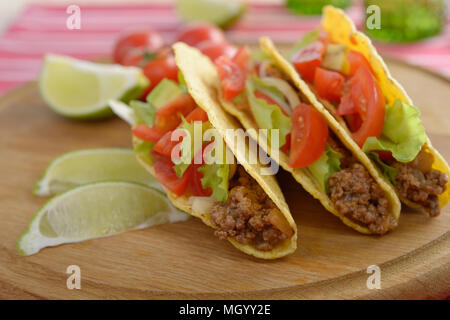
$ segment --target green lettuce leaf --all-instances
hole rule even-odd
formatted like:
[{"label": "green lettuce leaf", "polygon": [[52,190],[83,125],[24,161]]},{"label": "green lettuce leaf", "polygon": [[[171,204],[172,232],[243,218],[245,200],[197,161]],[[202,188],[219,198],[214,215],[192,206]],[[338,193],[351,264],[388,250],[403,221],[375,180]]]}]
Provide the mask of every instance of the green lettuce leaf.
[{"label": "green lettuce leaf", "polygon": [[320,31],[319,29],[315,29],[315,30],[309,32],[303,35],[302,39],[299,42],[295,43],[289,52],[287,56],[289,59],[299,50],[318,40],[319,38]]},{"label": "green lettuce leaf", "polygon": [[150,165],[154,164],[150,156],[150,152],[152,151],[155,144],[155,143],[137,139],[138,141],[134,147],[134,153],[139,156],[146,162]]},{"label": "green lettuce leaf", "polygon": [[151,127],[153,125],[155,118],[155,110],[150,104],[140,101],[136,100],[132,100],[131,102],[130,100],[130,106],[133,110],[134,112],[134,116],[136,124],[145,124]]},{"label": "green lettuce leaf", "polygon": [[215,163],[217,161],[210,161],[214,163],[208,164],[208,162],[198,169],[198,170],[203,173],[203,177],[201,180],[202,185],[204,189],[211,188],[212,190],[212,197],[218,201],[226,201],[228,198],[229,171],[229,164],[226,163],[226,147],[222,139],[221,144],[223,159],[222,163]]},{"label": "green lettuce leaf", "polygon": [[184,91],[182,92],[188,93],[187,87],[183,73],[179,70],[178,73],[178,79],[179,87]]},{"label": "green lettuce leaf", "polygon": [[[286,142],[286,136],[291,130],[291,118],[283,114],[279,106],[275,105],[271,105],[266,102],[266,100],[257,98],[254,94],[255,88],[254,79],[247,79],[246,84],[246,92],[251,110],[254,117],[260,129],[268,129],[268,131],[275,129],[279,129],[279,147],[283,146]],[[268,132],[268,137],[270,137],[272,133]]]},{"label": "green lettuce leaf", "polygon": [[327,184],[329,177],[333,174],[341,170],[340,163],[341,154],[333,149],[327,145],[324,151],[319,159],[307,167],[317,181],[319,182],[320,187],[324,192],[328,194],[329,192]]},{"label": "green lettuce leaf", "polygon": [[382,150],[391,151],[394,158],[400,162],[409,162],[413,160],[420,151],[427,138],[424,128],[419,117],[420,113],[418,109],[403,102],[397,99],[393,106],[386,106],[385,122],[382,133],[379,138],[373,137],[369,137],[365,142],[362,149],[365,153],[375,150]]},{"label": "green lettuce leaf", "polygon": [[179,84],[174,81],[164,78],[150,93],[146,98],[147,102],[157,110],[161,108],[171,101],[178,97],[180,95],[184,93],[184,89],[179,86]]},{"label": "green lettuce leaf", "polygon": [[384,176],[394,185],[396,184],[396,178],[398,171],[397,169],[391,166],[390,166],[381,160],[378,153],[374,152],[369,152],[368,155],[370,159],[374,161],[381,170]]},{"label": "green lettuce leaf", "polygon": [[[188,123],[183,116],[182,119],[182,124],[177,129],[183,130],[188,134],[183,138],[181,148],[181,159],[180,163],[174,165],[174,169],[178,177],[181,177],[190,165],[195,155],[200,149],[200,146],[195,149],[194,142],[195,142],[194,137],[196,136],[195,129],[195,122]],[[207,121],[202,123],[201,129],[202,131],[202,136],[208,129],[212,128],[211,122]],[[206,142],[202,140],[202,145]],[[190,139],[185,138],[189,135]],[[200,132],[197,133],[200,134]]]}]

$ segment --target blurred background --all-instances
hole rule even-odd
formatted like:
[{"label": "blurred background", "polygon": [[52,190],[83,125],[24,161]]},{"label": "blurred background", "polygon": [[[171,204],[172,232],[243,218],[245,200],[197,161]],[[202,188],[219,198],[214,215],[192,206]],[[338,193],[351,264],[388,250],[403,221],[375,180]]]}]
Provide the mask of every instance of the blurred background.
[{"label": "blurred background", "polygon": [[[24,0],[2,1],[0,3],[0,94],[24,82],[36,79],[40,68],[43,54],[47,52],[65,54],[79,58],[90,59],[109,56],[118,34],[124,30],[143,26],[157,30],[170,41],[179,27],[186,21],[196,20],[202,17],[226,29],[227,39],[235,43],[256,43],[260,36],[268,36],[281,46],[286,46],[299,40],[304,33],[320,25],[320,10],[323,5],[329,3],[344,8],[359,28],[365,31],[374,41],[382,55],[395,57],[407,62],[433,70],[447,77],[450,77],[450,21],[447,8],[448,0],[253,0],[240,1],[236,0],[134,0],[130,1],[108,0]],[[70,15],[67,11],[68,5],[77,5],[81,10],[81,22],[80,29],[68,29],[67,20]],[[373,4],[379,7],[380,19],[376,20],[377,11],[373,9]],[[377,21],[382,25],[368,30],[367,25],[376,26]]]}]

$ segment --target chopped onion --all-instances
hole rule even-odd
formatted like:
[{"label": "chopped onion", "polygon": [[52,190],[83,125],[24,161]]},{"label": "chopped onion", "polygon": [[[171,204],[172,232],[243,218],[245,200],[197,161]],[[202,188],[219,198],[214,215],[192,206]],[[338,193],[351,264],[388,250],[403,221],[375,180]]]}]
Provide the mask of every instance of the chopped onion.
[{"label": "chopped onion", "polygon": [[188,203],[192,205],[192,211],[196,213],[205,214],[209,213],[210,210],[216,201],[214,198],[210,197],[203,197],[193,196],[189,198]]},{"label": "chopped onion", "polygon": [[267,75],[266,71],[267,69],[270,65],[271,64],[270,61],[265,60],[261,62],[259,68],[259,77],[266,77]]},{"label": "chopped onion", "polygon": [[289,110],[285,110],[288,115],[292,115],[292,110],[298,105],[300,104],[300,100],[297,93],[296,92],[288,82],[282,79],[277,78],[273,77],[262,77],[261,79],[268,84],[273,86],[280,90],[286,98],[288,100],[290,108]]},{"label": "chopped onion", "polygon": [[109,105],[113,112],[119,117],[123,120],[127,122],[128,124],[133,125],[135,120],[134,117],[134,113],[133,109],[124,103],[120,101],[114,100],[109,100]]}]

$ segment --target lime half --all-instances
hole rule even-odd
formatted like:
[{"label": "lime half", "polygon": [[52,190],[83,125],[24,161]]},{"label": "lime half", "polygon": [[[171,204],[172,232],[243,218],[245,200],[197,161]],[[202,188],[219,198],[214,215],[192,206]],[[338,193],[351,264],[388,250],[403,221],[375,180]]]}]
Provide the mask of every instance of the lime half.
[{"label": "lime half", "polygon": [[36,184],[33,190],[33,194],[41,196],[46,196],[62,192],[79,185],[89,183],[110,180],[123,180],[145,184],[162,190],[158,181],[139,164],[132,150],[123,148],[102,148],[98,149],[91,149],[79,150],[66,153],[56,158],[52,161],[44,172],[41,178]]},{"label": "lime half", "polygon": [[46,247],[75,242],[118,234],[126,231],[140,229],[168,222],[174,222],[186,220],[189,216],[176,210],[165,195],[158,190],[144,185],[128,182],[109,181],[84,185],[74,188],[51,199],[36,213],[27,230],[18,240],[17,249],[21,255],[31,255]]},{"label": "lime half", "polygon": [[148,85],[148,81],[139,68],[114,65],[102,64],[79,60],[70,57],[55,55],[46,55],[44,61],[39,80],[39,86],[41,94],[46,102],[53,110],[62,115],[75,118],[98,118],[113,114],[108,105],[108,100],[113,99],[125,101],[139,97],[143,91]]},{"label": "lime half", "polygon": [[199,21],[211,23],[223,28],[229,27],[243,15],[246,10],[246,6],[241,1],[235,0],[177,0],[177,9],[181,17],[188,22]]}]

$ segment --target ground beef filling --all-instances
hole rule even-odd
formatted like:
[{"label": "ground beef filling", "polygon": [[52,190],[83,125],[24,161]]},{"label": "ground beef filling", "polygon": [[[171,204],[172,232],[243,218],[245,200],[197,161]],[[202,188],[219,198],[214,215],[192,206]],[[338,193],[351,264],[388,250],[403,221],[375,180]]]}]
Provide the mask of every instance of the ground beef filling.
[{"label": "ground beef filling", "polygon": [[330,144],[333,149],[340,152],[343,156],[341,159],[341,166],[342,170],[332,175],[328,181],[328,186],[330,193],[330,197],[335,206],[337,211],[354,222],[367,227],[370,231],[376,234],[383,234],[397,226],[397,222],[389,213],[389,203],[386,198],[383,190],[368,172],[366,168],[362,165],[341,146],[332,140]]},{"label": "ground beef filling", "polygon": [[395,162],[391,164],[393,167],[397,168],[398,172],[396,178],[396,188],[398,191],[401,198],[407,199],[424,207],[431,217],[439,216],[440,212],[440,208],[437,196],[445,191],[448,180],[447,175],[437,170],[432,169],[431,166],[425,166],[419,162],[424,156],[424,152],[422,151],[411,163],[403,163]]},{"label": "ground beef filling", "polygon": [[230,187],[228,200],[224,202],[217,202],[210,211],[211,220],[214,226],[218,228],[214,234],[221,239],[225,239],[230,236],[240,243],[253,245],[260,250],[267,251],[272,249],[281,242],[289,237],[283,233],[270,222],[270,216],[274,214],[279,215],[283,215],[280,211],[255,180],[247,174],[243,168],[239,165],[236,175],[230,182]]}]

